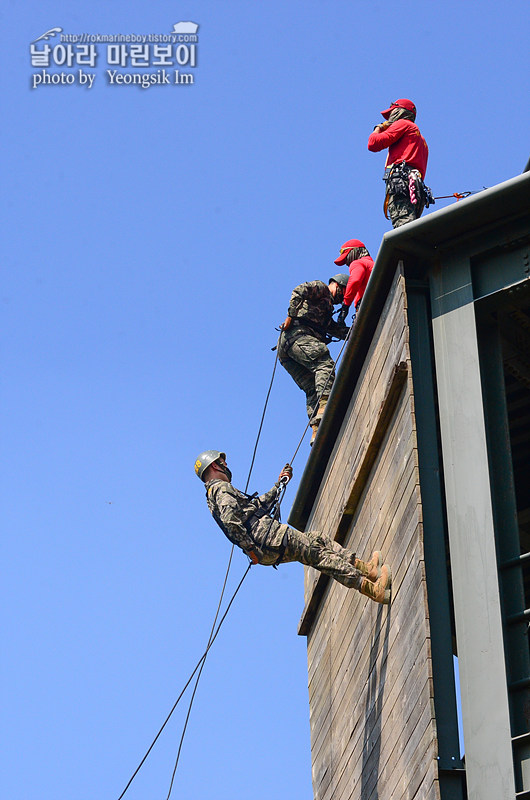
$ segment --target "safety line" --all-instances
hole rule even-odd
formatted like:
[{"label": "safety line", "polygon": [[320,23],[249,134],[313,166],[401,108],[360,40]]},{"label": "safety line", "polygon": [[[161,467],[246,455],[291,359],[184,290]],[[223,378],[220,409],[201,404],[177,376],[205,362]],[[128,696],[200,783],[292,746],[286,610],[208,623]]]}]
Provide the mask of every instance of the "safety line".
[{"label": "safety line", "polygon": [[[204,658],[196,679],[189,705],[179,745],[176,759],[170,783],[167,799],[168,800],[171,794],[174,780],[187,727],[199,681],[206,661],[206,653]],[[234,549],[234,545],[232,545],[223,585],[217,609],[210,633],[206,652],[207,653],[211,645],[216,623],[220,610],[230,570]],[[245,578],[247,573],[244,574]]]},{"label": "safety line", "polygon": [[488,187],[483,186],[481,190],[473,190],[461,192],[456,192],[450,195],[446,196],[440,196],[434,197],[434,200],[447,199],[451,199],[456,198],[457,202],[458,200],[463,199],[487,189]]},{"label": "safety line", "polygon": [[457,201],[468,197],[475,192],[467,191],[460,193],[456,192],[451,195],[447,196],[438,196],[432,199],[436,200],[457,198],[456,199]]},{"label": "safety line", "polygon": [[[129,787],[143,765],[170,719],[177,706],[196,673],[204,662],[210,649],[216,638],[232,604],[244,581],[250,569],[251,565],[249,564],[228,604],[226,609],[221,619],[218,624],[214,634],[210,638],[207,648],[199,660],[164,722],[144,756],[124,789],[117,800],[122,800]],[[228,569],[225,579],[225,584],[228,574]]]},{"label": "safety line", "polygon": [[[172,790],[175,776],[190,715],[198,685],[205,663],[207,655],[215,639],[233,601],[252,565],[250,562],[217,628],[214,635],[215,627],[222,603],[231,566],[234,550],[234,545],[232,545],[220,598],[205,652],[197,664],[167,717],[137,768],[133,774],[118,800],[122,799],[136,776],[145,762],[172,715],[194,676],[198,672],[190,701],[171,779],[167,800],[169,800]],[[261,418],[245,489],[246,494],[252,472],[266,412],[274,380],[278,358],[278,351],[276,354],[273,370]],[[281,497],[278,506],[279,507],[282,498]]]},{"label": "safety line", "polygon": [[[252,457],[244,492],[247,493],[254,464],[265,416],[274,380],[278,358],[278,349],[277,349],[271,378],[265,401]],[[199,681],[205,664],[205,659],[204,659],[196,679],[189,705],[185,722],[179,745],[168,794],[166,800],[169,800],[173,788],[174,780],[187,727]],[[218,614],[227,580],[234,549],[234,545],[232,545],[229,562],[225,578],[225,584],[221,596],[217,613]],[[215,619],[210,636],[211,636],[215,627]],[[276,506],[279,508],[281,502],[281,498]],[[247,572],[251,565],[250,563]]]},{"label": "safety line", "polygon": [[276,347],[276,353],[272,375],[267,394],[256,441],[245,488],[245,493],[247,493],[249,485],[259,441],[270,396],[275,375],[278,359],[279,351],[279,347]]},{"label": "safety line", "polygon": [[[166,800],[169,800],[172,790],[174,781],[187,728],[195,696],[203,669],[205,665],[207,652],[213,643],[214,633],[217,617],[219,613],[229,573],[234,550],[234,545],[232,545],[220,599],[208,642],[206,652],[196,679],[185,720],[172,775]],[[249,571],[251,564],[249,564],[245,573],[236,591],[236,594]],[[235,596],[235,593],[226,611],[224,617],[228,612],[228,610]]]}]

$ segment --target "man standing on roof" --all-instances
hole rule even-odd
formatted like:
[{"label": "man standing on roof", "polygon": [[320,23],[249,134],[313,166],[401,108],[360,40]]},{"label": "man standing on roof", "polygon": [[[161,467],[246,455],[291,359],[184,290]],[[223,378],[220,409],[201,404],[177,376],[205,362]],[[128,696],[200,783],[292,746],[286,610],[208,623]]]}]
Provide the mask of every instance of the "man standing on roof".
[{"label": "man standing on roof", "polygon": [[295,561],[314,568],[379,603],[386,604],[390,603],[391,575],[390,568],[382,563],[380,551],[375,551],[368,563],[356,558],[355,554],[320,532],[302,532],[278,521],[271,514],[279,495],[280,482],[286,483],[292,478],[292,467],[287,464],[281,472],[278,481],[270,491],[259,497],[246,495],[231,484],[232,476],[226,462],[226,454],[215,450],[208,450],[200,454],[195,463],[195,473],[205,483],[207,504],[214,518],[229,540],[243,550],[253,564],[272,566]]},{"label": "man standing on roof", "polygon": [[341,246],[339,257],[334,262],[338,267],[348,266],[350,275],[344,294],[342,307],[336,321],[340,323],[344,321],[352,304],[357,313],[372,270],[374,262],[364,244],[360,240],[350,239]]},{"label": "man standing on roof", "polygon": [[339,339],[345,339],[349,329],[343,323],[339,324],[332,319],[333,307],[342,303],[349,276],[345,274],[338,274],[329,279],[328,285],[319,280],[303,283],[293,290],[290,301],[287,318],[281,326],[278,355],[279,361],[306,395],[306,408],[313,432],[310,444],[313,444],[333,383],[335,375],[334,363],[326,346],[333,336]]},{"label": "man standing on roof", "polygon": [[402,98],[392,103],[389,108],[381,112],[386,122],[376,125],[368,140],[368,149],[374,153],[389,148],[383,180],[386,182],[386,194],[384,204],[384,212],[386,217],[390,216],[394,229],[420,217],[424,207],[434,202],[429,188],[424,185],[428,156],[428,147],[415,122],[416,108],[411,100]]}]

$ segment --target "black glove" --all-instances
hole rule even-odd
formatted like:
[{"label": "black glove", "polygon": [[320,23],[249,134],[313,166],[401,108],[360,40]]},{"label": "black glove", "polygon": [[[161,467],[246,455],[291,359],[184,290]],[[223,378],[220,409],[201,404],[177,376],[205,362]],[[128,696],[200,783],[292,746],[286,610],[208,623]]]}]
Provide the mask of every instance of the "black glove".
[{"label": "black glove", "polygon": [[333,331],[333,336],[340,340],[344,340],[347,338],[350,328],[344,324],[340,324],[335,327]]},{"label": "black glove", "polygon": [[349,306],[347,306],[343,304],[339,312],[336,320],[337,324],[342,325],[348,314],[349,310]]}]

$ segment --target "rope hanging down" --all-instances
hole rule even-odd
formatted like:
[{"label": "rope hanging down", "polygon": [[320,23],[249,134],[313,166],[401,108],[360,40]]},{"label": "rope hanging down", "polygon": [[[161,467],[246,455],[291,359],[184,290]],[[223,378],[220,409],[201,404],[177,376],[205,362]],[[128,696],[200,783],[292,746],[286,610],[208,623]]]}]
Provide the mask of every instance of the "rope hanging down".
[{"label": "rope hanging down", "polygon": [[[170,798],[179,761],[185,735],[195,696],[206,659],[206,653],[197,676],[191,697],[177,753],[168,793],[166,800]],[[278,357],[278,353],[276,353],[271,380],[269,386],[254,448],[249,471],[245,487],[245,494],[248,490],[251,476],[268,403],[275,375]],[[217,618],[221,605],[229,573],[234,550],[234,545],[232,545],[227,568],[223,587],[217,611],[208,642],[207,652],[210,646]],[[283,494],[278,496],[278,500],[276,506],[278,514],[281,501],[283,498]],[[248,573],[252,565],[250,561],[241,583]],[[285,492],[286,484],[283,484],[283,493]]]},{"label": "rope hanging down", "polygon": [[[139,764],[118,799],[122,799],[145,762],[177,707],[186,690],[198,672],[189,705],[172,775],[167,800],[170,797],[186,731],[193,703],[207,655],[217,636],[221,627],[236,596],[252,565],[249,564],[228,605],[225,612],[216,629],[215,627],[222,603],[231,566],[234,549],[234,545],[232,545],[219,601],[206,649],[194,669],[165,720]],[[252,457],[245,489],[247,493],[268,403],[275,375],[278,358],[278,354],[276,354],[272,375],[267,394]],[[278,499],[277,508],[279,508],[285,489],[284,484],[282,494]]]},{"label": "rope hanging down", "polygon": [[258,445],[260,438],[266,412],[274,380],[278,359],[278,348],[276,348],[276,354],[271,379],[266,397],[262,415],[256,440],[249,471],[244,491],[247,493],[256,455]]},{"label": "rope hanging down", "polygon": [[[206,661],[207,654],[216,636],[219,629],[214,633],[216,622],[221,606],[228,578],[234,549],[234,545],[232,545],[222,590],[217,610],[208,641],[208,643],[194,686],[180,740],[168,793],[166,800],[169,800],[171,794],[185,736],[195,696],[203,669]],[[228,606],[221,622],[224,620],[233,601],[239,589],[250,570],[251,564],[249,564]]]},{"label": "rope hanging down", "polygon": [[250,564],[246,570],[229,602],[225,611],[215,630],[215,633],[210,638],[207,648],[199,660],[165,720],[141,761],[128,782],[125,788],[117,799],[122,800],[122,799],[136,776],[148,757],[179,703],[181,699],[196,673],[204,662],[210,649],[216,638],[232,604],[244,581],[250,569]]}]

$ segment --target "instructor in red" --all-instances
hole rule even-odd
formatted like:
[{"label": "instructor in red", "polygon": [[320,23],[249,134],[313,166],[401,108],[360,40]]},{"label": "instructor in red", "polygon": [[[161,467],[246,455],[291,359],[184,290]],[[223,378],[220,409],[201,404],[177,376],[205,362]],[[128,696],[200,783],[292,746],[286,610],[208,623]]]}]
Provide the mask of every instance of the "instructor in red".
[{"label": "instructor in red", "polygon": [[363,242],[356,239],[350,239],[344,243],[340,249],[339,255],[333,263],[341,267],[347,266],[349,270],[349,279],[344,294],[342,307],[337,318],[337,323],[343,323],[352,304],[354,308],[353,320],[358,310],[374,265],[373,260]]},{"label": "instructor in red", "polygon": [[428,158],[428,147],[415,122],[416,108],[411,100],[403,98],[395,101],[381,113],[386,120],[375,127],[368,140],[368,149],[374,153],[388,148],[384,177],[386,188],[384,207],[385,217],[390,217],[393,227],[396,228],[420,217],[424,207],[434,201],[429,189],[423,183],[426,171]]}]

